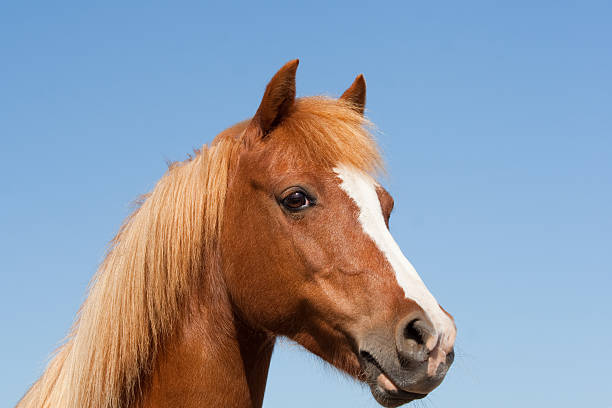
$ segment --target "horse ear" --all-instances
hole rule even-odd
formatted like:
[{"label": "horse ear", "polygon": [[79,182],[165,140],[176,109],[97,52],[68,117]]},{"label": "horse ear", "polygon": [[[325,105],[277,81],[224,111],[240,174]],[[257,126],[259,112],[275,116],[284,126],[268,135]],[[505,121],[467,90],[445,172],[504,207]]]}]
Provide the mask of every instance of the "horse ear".
[{"label": "horse ear", "polygon": [[299,60],[295,59],[285,64],[273,77],[268,84],[259,107],[248,126],[245,133],[245,142],[249,147],[259,139],[263,139],[287,114],[294,103],[296,94],[295,78]]},{"label": "horse ear", "polygon": [[366,97],[366,83],[363,75],[361,74],[356,77],[356,78],[352,84],[342,95],[340,99],[344,100],[350,103],[357,112],[363,115],[365,107]]}]

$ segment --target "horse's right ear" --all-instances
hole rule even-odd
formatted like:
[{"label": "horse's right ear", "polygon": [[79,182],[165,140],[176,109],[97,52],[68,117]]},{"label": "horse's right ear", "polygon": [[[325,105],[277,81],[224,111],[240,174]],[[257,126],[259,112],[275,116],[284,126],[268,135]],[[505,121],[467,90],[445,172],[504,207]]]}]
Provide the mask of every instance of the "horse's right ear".
[{"label": "horse's right ear", "polygon": [[296,91],[295,78],[299,60],[295,59],[285,64],[273,77],[268,84],[259,107],[246,129],[243,140],[248,147],[261,140],[272,130],[277,126],[288,113],[295,102]]},{"label": "horse's right ear", "polygon": [[351,86],[344,92],[340,98],[350,103],[353,109],[358,113],[362,115],[364,114],[366,99],[366,83],[363,75],[361,74],[356,77],[356,78]]}]

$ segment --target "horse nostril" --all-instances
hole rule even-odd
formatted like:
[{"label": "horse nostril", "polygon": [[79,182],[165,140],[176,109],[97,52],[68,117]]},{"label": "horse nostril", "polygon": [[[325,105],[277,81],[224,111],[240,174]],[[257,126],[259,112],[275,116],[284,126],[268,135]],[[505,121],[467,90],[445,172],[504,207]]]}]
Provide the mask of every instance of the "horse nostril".
[{"label": "horse nostril", "polygon": [[425,344],[422,333],[417,325],[419,321],[418,319],[414,319],[407,324],[404,328],[404,339],[408,340],[412,340],[421,345]]},{"label": "horse nostril", "polygon": [[413,363],[418,363],[427,360],[429,353],[427,345],[435,334],[433,327],[427,318],[419,311],[404,317],[396,327],[396,340],[397,350],[402,362],[409,365]]}]

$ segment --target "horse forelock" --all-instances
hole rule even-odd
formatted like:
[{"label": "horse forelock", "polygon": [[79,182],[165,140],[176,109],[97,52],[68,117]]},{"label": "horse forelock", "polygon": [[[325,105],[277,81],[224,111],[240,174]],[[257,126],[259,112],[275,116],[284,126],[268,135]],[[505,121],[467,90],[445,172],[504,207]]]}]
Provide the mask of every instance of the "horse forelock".
[{"label": "horse forelock", "polygon": [[294,158],[298,155],[306,162],[323,165],[328,170],[340,164],[350,166],[371,174],[383,170],[383,164],[377,144],[372,134],[374,129],[374,125],[359,112],[355,110],[349,102],[339,99],[320,97],[297,98],[292,109],[275,130],[270,135],[269,149],[273,150],[279,157],[287,156],[287,152],[295,153]]}]

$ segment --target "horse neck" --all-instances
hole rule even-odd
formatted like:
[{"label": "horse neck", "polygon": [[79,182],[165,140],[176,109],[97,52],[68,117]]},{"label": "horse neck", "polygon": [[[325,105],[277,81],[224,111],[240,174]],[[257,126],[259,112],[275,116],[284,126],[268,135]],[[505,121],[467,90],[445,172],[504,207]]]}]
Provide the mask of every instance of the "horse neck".
[{"label": "horse neck", "polygon": [[232,312],[229,302],[221,305],[217,303],[214,307],[198,306],[196,313],[186,320],[176,336],[170,340],[158,357],[151,377],[150,384],[141,401],[141,407],[161,407],[176,406],[185,407],[224,406],[257,408],[262,406],[269,365],[274,345],[274,338],[264,333],[250,329]]}]

